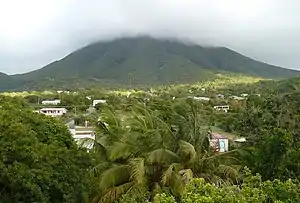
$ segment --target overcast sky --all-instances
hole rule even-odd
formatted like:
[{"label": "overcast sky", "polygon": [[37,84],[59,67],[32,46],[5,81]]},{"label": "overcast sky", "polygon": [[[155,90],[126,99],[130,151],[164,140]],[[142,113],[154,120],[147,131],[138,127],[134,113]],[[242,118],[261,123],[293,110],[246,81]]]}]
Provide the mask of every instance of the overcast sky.
[{"label": "overcast sky", "polygon": [[145,34],[157,37],[172,37],[188,39],[202,45],[225,46],[239,52],[256,59],[273,64],[295,69],[300,69],[300,8],[300,0],[170,0],[32,0],[0,0],[0,71],[11,74],[24,72],[40,68],[53,61],[61,58],[73,51],[94,41],[104,40],[122,36],[133,36],[137,34]]}]

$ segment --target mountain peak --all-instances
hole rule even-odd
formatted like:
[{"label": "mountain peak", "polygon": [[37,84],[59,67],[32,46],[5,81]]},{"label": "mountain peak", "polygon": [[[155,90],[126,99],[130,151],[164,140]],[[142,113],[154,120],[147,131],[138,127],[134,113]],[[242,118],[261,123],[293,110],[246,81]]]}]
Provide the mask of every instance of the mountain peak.
[{"label": "mountain peak", "polygon": [[269,78],[280,77],[287,77],[299,75],[300,71],[290,70],[274,66],[254,60],[224,47],[204,47],[187,42],[183,42],[176,39],[157,39],[147,36],[134,37],[120,38],[104,42],[97,42],[77,50],[61,60],[56,61],[38,70],[11,77],[15,79],[21,80],[23,84],[31,86],[41,86],[46,83],[50,86],[72,84],[76,83],[81,85],[90,83],[114,85],[145,85],[173,83],[189,83],[198,81],[205,78],[213,78],[217,72],[228,72]]}]

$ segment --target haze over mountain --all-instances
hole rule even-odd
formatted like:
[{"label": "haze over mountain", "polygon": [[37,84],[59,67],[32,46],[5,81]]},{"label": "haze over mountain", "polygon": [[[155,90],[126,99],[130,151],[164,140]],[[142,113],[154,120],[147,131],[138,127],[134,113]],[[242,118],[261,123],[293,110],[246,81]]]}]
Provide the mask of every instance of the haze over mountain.
[{"label": "haze over mountain", "polygon": [[170,40],[156,39],[148,37],[137,37],[133,38],[122,38],[110,41],[94,43],[72,53],[60,60],[54,62],[40,69],[24,74],[9,76],[2,74],[2,77],[6,80],[1,80],[0,85],[1,89],[14,89],[56,87],[65,87],[84,86],[92,84],[105,85],[145,85],[195,82],[204,79],[211,79],[218,73],[235,73],[268,78],[287,77],[299,75],[298,71],[281,68],[256,61],[224,47],[204,47],[197,45],[185,43],[175,40]]},{"label": "haze over mountain", "polygon": [[212,1],[200,0],[153,0],[149,1],[133,0],[126,1],[122,0],[91,0],[87,1],[77,0],[46,0],[42,1],[34,0],[21,1],[17,0],[3,1],[0,4],[0,71],[9,74],[25,73],[42,67],[92,42],[101,41],[118,37],[144,35],[149,35],[155,37],[172,37],[188,39],[198,44],[203,45],[221,46],[229,48],[257,60],[293,69],[299,69],[299,63],[300,45],[299,40],[300,28],[299,17],[300,1],[290,0],[283,1],[279,0],[216,0]]}]

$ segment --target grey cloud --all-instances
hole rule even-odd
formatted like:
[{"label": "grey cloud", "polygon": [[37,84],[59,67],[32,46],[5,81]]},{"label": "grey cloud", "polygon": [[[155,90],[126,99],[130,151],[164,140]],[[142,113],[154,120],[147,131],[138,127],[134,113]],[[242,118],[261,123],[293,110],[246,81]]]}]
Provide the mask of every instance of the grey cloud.
[{"label": "grey cloud", "polygon": [[[173,37],[187,39],[201,45],[226,46],[246,55],[265,62],[290,68],[300,69],[298,59],[300,44],[298,37],[300,33],[299,13],[300,7],[300,2],[296,0],[243,0],[216,0],[212,1],[200,0],[107,0],[67,0],[63,1],[55,0],[51,1],[53,16],[49,10],[49,15],[43,24],[38,27],[33,27],[33,31],[24,37],[16,36],[17,40],[1,34],[1,32],[11,28],[8,23],[4,27],[0,25],[0,70],[9,73],[18,73],[40,68],[50,62],[61,58],[76,49],[95,41],[110,39],[122,36],[133,36],[139,34],[145,34],[157,37]],[[48,7],[42,7],[45,13]],[[26,22],[29,26],[31,22]]]}]

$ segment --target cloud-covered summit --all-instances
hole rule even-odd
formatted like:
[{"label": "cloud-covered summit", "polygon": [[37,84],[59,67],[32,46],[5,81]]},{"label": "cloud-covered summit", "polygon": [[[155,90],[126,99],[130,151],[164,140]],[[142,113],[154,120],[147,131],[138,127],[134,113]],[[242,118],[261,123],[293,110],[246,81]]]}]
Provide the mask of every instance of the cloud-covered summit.
[{"label": "cloud-covered summit", "polygon": [[298,37],[300,33],[300,24],[298,20],[300,16],[300,2],[296,0],[288,0],[284,1],[276,0],[217,0],[213,1],[197,0],[154,0],[150,1],[142,0],[89,0],[85,1],[75,0],[46,0],[42,1],[36,0],[29,0],[25,1],[15,0],[6,1],[0,0],[0,72],[13,73],[19,73],[39,68],[66,55],[71,52],[94,41],[105,40],[123,36],[148,35],[155,37],[167,37],[187,39],[202,45],[225,46],[259,60],[289,68],[297,69],[299,65],[298,58],[300,47]]}]

